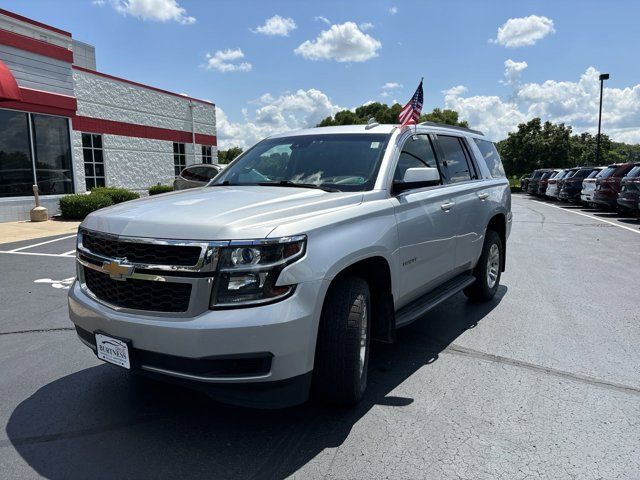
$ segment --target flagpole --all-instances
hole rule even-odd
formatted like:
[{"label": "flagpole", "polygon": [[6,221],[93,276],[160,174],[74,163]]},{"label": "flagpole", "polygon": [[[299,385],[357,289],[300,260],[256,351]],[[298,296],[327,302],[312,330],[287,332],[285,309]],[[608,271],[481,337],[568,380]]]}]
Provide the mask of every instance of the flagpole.
[{"label": "flagpole", "polygon": [[[418,122],[416,121],[414,129],[414,135],[417,135],[417,124]],[[422,85],[424,77],[421,77],[420,85]]]}]

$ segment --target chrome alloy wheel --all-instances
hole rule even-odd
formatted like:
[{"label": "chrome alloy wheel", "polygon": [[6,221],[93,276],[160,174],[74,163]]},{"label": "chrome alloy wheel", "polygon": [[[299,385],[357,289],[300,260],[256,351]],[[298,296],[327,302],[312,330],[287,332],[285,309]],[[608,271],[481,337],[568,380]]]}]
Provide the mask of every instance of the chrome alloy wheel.
[{"label": "chrome alloy wheel", "polygon": [[498,245],[494,243],[490,248],[488,257],[486,270],[487,280],[487,284],[490,290],[494,287],[497,281],[499,273],[500,265],[500,251]]}]

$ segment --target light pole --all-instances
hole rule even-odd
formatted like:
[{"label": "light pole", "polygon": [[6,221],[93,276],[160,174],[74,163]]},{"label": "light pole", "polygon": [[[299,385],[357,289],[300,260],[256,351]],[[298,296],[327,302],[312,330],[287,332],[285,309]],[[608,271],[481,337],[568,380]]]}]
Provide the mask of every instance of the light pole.
[{"label": "light pole", "polygon": [[600,151],[601,129],[602,103],[603,99],[603,86],[604,80],[609,80],[610,76],[607,72],[599,75],[600,85],[600,96],[599,107],[598,128],[596,150],[596,166],[599,166],[600,162]]}]

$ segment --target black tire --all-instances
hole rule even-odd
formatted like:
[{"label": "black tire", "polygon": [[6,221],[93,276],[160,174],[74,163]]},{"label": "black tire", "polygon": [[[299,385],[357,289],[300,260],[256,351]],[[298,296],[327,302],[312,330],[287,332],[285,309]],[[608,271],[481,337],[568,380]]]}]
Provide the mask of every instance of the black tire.
[{"label": "black tire", "polygon": [[[362,397],[366,388],[370,345],[371,319],[371,303],[368,283],[359,277],[343,277],[334,281],[330,287],[324,302],[320,323],[316,348],[313,378],[313,392],[316,399],[323,403],[346,406],[356,404]],[[361,333],[363,328],[366,333],[364,358],[361,362]]]},{"label": "black tire", "polygon": [[[498,233],[492,230],[487,230],[482,252],[479,260],[473,272],[476,281],[464,290],[465,295],[472,300],[477,301],[487,301],[492,299],[495,295],[499,287],[504,256],[503,243]],[[499,256],[497,269],[493,269],[495,276],[494,284],[490,286],[490,281],[488,269],[489,260],[491,256],[495,266],[495,257],[491,254],[496,250],[492,250],[493,246],[497,247]]]}]

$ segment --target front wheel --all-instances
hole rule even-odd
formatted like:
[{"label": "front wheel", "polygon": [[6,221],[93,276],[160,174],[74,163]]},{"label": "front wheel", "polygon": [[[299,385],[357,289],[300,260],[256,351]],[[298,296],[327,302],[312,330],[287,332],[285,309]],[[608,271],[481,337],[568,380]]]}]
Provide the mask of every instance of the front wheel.
[{"label": "front wheel", "polygon": [[464,290],[465,295],[472,300],[481,301],[488,301],[494,297],[498,289],[501,275],[503,254],[503,245],[500,236],[494,230],[488,230],[486,234],[482,252],[473,274],[476,279],[475,282]]},{"label": "front wheel", "polygon": [[324,303],[317,340],[313,380],[314,396],[321,402],[340,405],[353,405],[360,400],[366,388],[370,342],[371,304],[368,283],[359,277],[344,277],[338,279],[331,285]]}]

